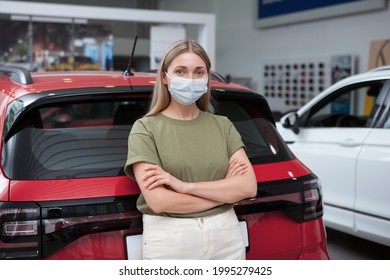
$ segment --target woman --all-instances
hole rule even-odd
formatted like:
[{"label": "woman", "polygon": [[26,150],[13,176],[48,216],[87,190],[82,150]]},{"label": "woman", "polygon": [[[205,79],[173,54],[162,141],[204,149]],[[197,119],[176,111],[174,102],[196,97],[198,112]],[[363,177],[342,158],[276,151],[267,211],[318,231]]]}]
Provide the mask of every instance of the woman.
[{"label": "woman", "polygon": [[256,179],[239,134],[230,121],[225,117],[214,115],[208,112],[210,97],[210,61],[204,49],[193,40],[181,40],[173,44],[167,51],[162,60],[157,73],[157,77],[150,109],[147,115],[134,124],[129,137],[128,157],[125,167],[126,174],[132,178],[136,179],[141,191],[136,207],[143,213],[144,232],[143,237],[143,259],[245,259],[245,249],[238,221],[233,208],[233,203],[256,195],[257,189]]}]

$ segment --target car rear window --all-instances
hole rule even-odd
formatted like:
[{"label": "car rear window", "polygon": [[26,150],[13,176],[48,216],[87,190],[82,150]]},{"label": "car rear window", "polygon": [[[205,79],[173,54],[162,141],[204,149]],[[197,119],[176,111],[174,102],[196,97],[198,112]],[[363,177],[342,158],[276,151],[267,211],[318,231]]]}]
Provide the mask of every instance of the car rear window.
[{"label": "car rear window", "polygon": [[257,103],[250,100],[219,100],[216,106],[215,114],[223,115],[229,118],[233,123],[240,134],[245,145],[247,154],[253,165],[254,164],[271,163],[285,161],[293,159],[293,156],[273,124],[262,112],[263,108]]},{"label": "car rear window", "polygon": [[[149,100],[143,99],[132,100],[65,103],[57,103],[34,109],[24,116],[4,145],[2,159],[4,170],[7,177],[17,180],[66,179],[73,178],[85,178],[124,175],[123,170],[127,155],[127,140],[131,127],[135,120],[146,113]],[[248,155],[253,164],[292,160],[292,155],[270,121],[262,117],[261,108],[257,108],[252,101],[220,100],[211,109],[214,113],[227,116],[234,124],[241,135],[246,146]]]}]

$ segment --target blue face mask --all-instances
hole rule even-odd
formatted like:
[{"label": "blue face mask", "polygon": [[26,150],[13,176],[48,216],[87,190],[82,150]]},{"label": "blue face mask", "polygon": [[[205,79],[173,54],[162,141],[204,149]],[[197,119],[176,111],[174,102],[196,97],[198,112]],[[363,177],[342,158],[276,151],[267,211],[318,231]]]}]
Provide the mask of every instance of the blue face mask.
[{"label": "blue face mask", "polygon": [[170,77],[166,72],[166,74],[171,80],[169,91],[172,97],[179,103],[183,105],[189,105],[195,103],[203,94],[207,92],[208,88],[208,78],[200,79],[194,79],[178,77]]}]

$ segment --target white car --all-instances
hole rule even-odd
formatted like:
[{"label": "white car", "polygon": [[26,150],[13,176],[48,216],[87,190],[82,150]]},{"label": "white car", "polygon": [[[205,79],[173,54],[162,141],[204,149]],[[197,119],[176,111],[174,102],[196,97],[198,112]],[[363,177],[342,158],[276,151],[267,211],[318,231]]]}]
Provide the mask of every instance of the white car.
[{"label": "white car", "polygon": [[320,179],[322,183],[324,196],[324,220],[327,227],[341,231],[385,245],[390,246],[390,65],[371,70],[365,73],[351,76],[336,83],[318,95],[296,112],[290,112],[283,116],[277,124],[278,130],[295,155],[309,167]]}]

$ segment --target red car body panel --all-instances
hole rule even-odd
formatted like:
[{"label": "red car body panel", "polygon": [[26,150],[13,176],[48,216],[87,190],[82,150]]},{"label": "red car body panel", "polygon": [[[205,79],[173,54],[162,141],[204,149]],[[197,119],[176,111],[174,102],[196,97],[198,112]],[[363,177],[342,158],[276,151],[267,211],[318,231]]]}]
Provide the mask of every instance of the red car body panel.
[{"label": "red car body panel", "polygon": [[[20,85],[15,82],[7,82],[5,88],[0,89],[14,99],[30,93],[56,90],[70,88],[82,88],[105,87],[109,88],[113,87],[130,86],[153,86],[155,83],[155,73],[137,73],[133,76],[126,76],[119,72],[89,71],[81,72],[37,72],[31,73],[33,80],[33,84],[27,85]],[[247,92],[248,89],[240,85],[231,83],[227,84],[218,81],[212,80],[211,85],[215,87],[246,90]]]},{"label": "red car body panel", "polygon": [[[248,222],[248,230],[252,233],[249,240],[250,246],[246,256],[248,260],[264,259],[275,260],[301,259],[304,260],[316,260],[320,259],[325,260],[329,258],[325,240],[326,236],[322,220],[317,220],[298,225],[290,219],[282,215],[275,212],[266,213],[242,216],[238,217],[244,219]],[[67,260],[72,259],[78,260],[83,259],[126,259],[126,248],[124,236],[134,234],[130,229],[126,231],[119,231],[91,234],[81,237],[64,248],[50,256],[46,259],[63,259]],[[261,248],[261,250],[255,250],[250,248]]]},{"label": "red car body panel", "polygon": [[125,196],[123,195],[139,194],[140,191],[136,182],[127,177],[121,176],[123,177],[108,177],[94,178],[72,179],[57,180],[13,181],[11,183],[10,201],[46,201],[57,200],[78,199],[104,197]]},{"label": "red car body panel", "polygon": [[[51,180],[40,180],[18,181],[12,180],[10,183],[10,192],[9,197],[10,201],[40,201],[57,200],[76,199],[100,197],[113,196],[119,196],[136,194],[140,193],[137,183],[129,178],[124,176],[120,177],[109,177],[93,178],[73,179]],[[275,180],[289,179],[295,177],[299,177],[310,174],[310,170],[297,160],[284,162],[256,165],[253,166],[258,182],[265,182]],[[8,180],[4,180],[6,185]]]},{"label": "red car body panel", "polygon": [[[122,260],[126,259],[126,250],[125,241],[123,237],[127,234],[131,233],[131,231],[113,231],[111,232],[107,232],[94,234],[90,234],[82,237],[73,242],[64,248],[48,257],[47,260]],[[121,240],[121,243],[116,241]]]},{"label": "red car body panel", "polygon": [[304,176],[312,172],[296,158],[295,160],[282,162],[265,164],[259,165],[252,165],[255,172],[256,176],[258,182],[264,182],[276,180],[291,179],[291,178]]},{"label": "red car body panel", "polygon": [[[250,232],[249,249],[247,253],[247,259],[329,259],[325,243],[326,237],[324,226],[321,219],[299,224],[284,215],[275,211],[265,213],[244,215],[240,215],[238,219],[246,221]],[[116,177],[61,180],[29,181],[11,181],[10,201],[43,201],[90,198],[139,194],[139,189],[137,183],[126,176]],[[91,234],[84,236],[52,255],[48,259],[126,259],[124,236],[136,233],[129,230]],[[309,174],[310,170],[302,164],[298,159],[291,161],[271,164],[253,165],[258,182],[264,182],[291,178],[293,176],[299,177]],[[260,250],[251,250],[251,248],[263,248]]]}]

